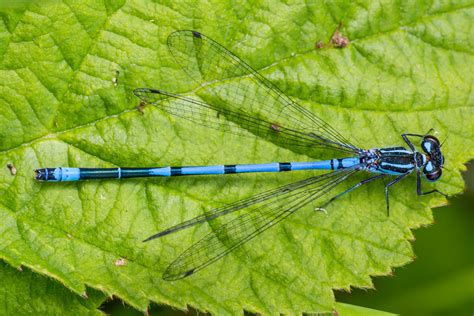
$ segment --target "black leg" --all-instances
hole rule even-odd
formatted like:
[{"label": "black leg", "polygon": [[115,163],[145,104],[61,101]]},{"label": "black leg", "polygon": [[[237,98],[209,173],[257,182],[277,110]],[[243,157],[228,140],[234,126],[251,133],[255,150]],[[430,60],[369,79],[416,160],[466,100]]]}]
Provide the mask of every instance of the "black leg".
[{"label": "black leg", "polygon": [[387,175],[385,174],[381,174],[365,179],[346,190],[333,197],[322,206],[316,210],[320,210],[323,209],[329,204],[336,199],[345,194],[348,193],[353,190],[362,185],[372,181],[383,177]]},{"label": "black leg", "polygon": [[417,194],[421,196],[422,195],[427,195],[433,193],[438,193],[446,197],[447,199],[448,195],[447,194],[440,191],[436,189],[426,192],[422,192],[421,183],[421,174],[420,170],[417,170]]},{"label": "black leg", "polygon": [[413,144],[408,138],[408,136],[418,136],[423,137],[419,135],[409,134],[401,134],[401,135],[404,140],[408,145],[413,152],[417,151],[416,150]]},{"label": "black leg", "polygon": [[399,176],[395,179],[389,183],[385,186],[385,193],[387,208],[387,216],[389,216],[389,198],[388,191],[389,187],[390,187],[398,182],[407,176],[410,173],[406,173]]},{"label": "black leg", "polygon": [[408,136],[418,137],[422,138],[431,133],[434,129],[432,127],[427,133],[423,135],[410,133],[405,133],[401,135],[404,140],[408,145],[412,151],[415,151],[415,148],[413,144],[408,138]]}]

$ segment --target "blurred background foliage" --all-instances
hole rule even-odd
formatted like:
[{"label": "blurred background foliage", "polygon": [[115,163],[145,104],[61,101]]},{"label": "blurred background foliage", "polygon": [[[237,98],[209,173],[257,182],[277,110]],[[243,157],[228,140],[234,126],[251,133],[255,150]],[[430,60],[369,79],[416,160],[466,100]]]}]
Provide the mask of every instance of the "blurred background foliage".
[{"label": "blurred background foliage", "polygon": [[[377,277],[373,279],[375,289],[354,289],[351,293],[335,291],[337,301],[404,315],[474,315],[474,211],[474,160],[467,165],[468,169],[464,174],[466,185],[466,190],[464,194],[449,198],[449,205],[433,210],[435,223],[430,226],[418,229],[414,233],[416,239],[413,244],[414,251],[417,256],[414,262],[403,267],[394,269],[392,277]],[[128,306],[118,299],[107,301],[102,307],[103,312],[116,316],[123,316],[142,315],[142,313]],[[202,315],[203,313],[192,309],[188,312],[178,311],[166,306],[151,305],[149,315],[177,316],[182,315]]]}]

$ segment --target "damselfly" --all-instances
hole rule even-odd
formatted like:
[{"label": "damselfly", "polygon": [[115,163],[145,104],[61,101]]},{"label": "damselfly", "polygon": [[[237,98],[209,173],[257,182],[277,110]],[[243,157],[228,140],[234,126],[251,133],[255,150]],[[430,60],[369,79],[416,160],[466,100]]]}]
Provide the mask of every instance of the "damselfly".
[{"label": "damselfly", "polygon": [[[408,147],[395,147],[364,149],[354,146],[334,128],[303,107],[297,104],[250,66],[218,43],[196,31],[178,31],[168,36],[168,47],[175,60],[191,78],[200,83],[209,83],[206,92],[209,96],[204,101],[155,89],[141,88],[133,91],[142,101],[153,104],[168,113],[208,127],[231,133],[257,136],[286,147],[301,148],[307,151],[317,148],[342,152],[351,157],[307,162],[284,162],[256,164],[138,168],[45,168],[36,170],[36,179],[40,181],[72,181],[90,179],[145,177],[158,177],[288,171],[321,169],[334,171],[280,187],[212,210],[149,237],[147,241],[239,211],[238,216],[222,225],[188,248],[169,265],[163,275],[164,280],[174,280],[186,277],[206,267],[310,203],[317,202],[320,208],[360,186],[377,179],[393,176],[392,180],[385,187],[385,195],[388,212],[389,206],[388,189],[411,173],[416,171],[417,195],[424,195],[436,192],[445,195],[437,189],[422,193],[421,184],[421,173],[428,181],[436,181],[441,177],[444,161],[439,140],[430,134],[401,134]],[[366,171],[370,176],[337,194],[327,195],[337,186],[359,171]],[[423,152],[418,151],[408,137],[419,137]],[[230,85],[221,85],[228,80]]]}]

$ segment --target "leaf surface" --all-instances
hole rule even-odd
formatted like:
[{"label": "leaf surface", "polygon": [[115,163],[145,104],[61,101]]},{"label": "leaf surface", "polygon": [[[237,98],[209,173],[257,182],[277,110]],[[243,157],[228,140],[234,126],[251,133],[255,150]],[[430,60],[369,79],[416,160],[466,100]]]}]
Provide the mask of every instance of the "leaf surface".
[{"label": "leaf surface", "polygon": [[[296,101],[321,117],[363,148],[402,145],[401,132],[423,133],[434,127],[440,139],[448,138],[442,148],[447,162],[442,178],[434,184],[424,183],[425,191],[434,187],[453,195],[463,191],[462,165],[474,156],[473,95],[473,59],[472,28],[474,9],[473,1],[441,2],[429,4],[420,1],[363,3],[340,1],[323,4],[286,4],[270,1],[260,6],[233,4],[225,1],[160,3],[148,1],[75,1],[71,0],[2,10],[0,24],[0,197],[0,257],[13,266],[23,265],[56,279],[79,294],[89,286],[119,297],[143,311],[151,301],[184,309],[188,305],[217,314],[235,314],[245,310],[269,314],[331,311],[335,305],[332,288],[372,287],[371,276],[390,274],[392,268],[412,261],[411,230],[432,223],[431,208],[447,203],[440,195],[417,197],[413,175],[391,189],[391,216],[386,216],[382,182],[371,183],[329,205],[327,217],[307,207],[239,250],[192,277],[176,282],[164,282],[161,277],[169,261],[216,226],[206,224],[147,244],[140,242],[146,237],[209,209],[277,186],[308,177],[308,173],[266,174],[50,184],[35,183],[32,176],[33,168],[61,166],[88,167],[192,165],[314,160],[303,152],[260,139],[245,139],[211,130],[172,117],[149,105],[141,113],[135,109],[139,102],[132,95],[133,88],[145,86],[186,94],[205,95],[172,60],[166,48],[166,36],[176,29],[195,29],[223,44],[271,80]],[[342,33],[351,43],[344,49],[314,47],[317,41],[327,43],[342,20]],[[14,177],[5,166],[11,162],[18,171]],[[214,85],[233,85],[232,80]]]},{"label": "leaf surface", "polygon": [[9,315],[13,314],[18,315],[60,315],[64,314],[85,315],[104,315],[97,309],[105,299],[105,295],[95,290],[89,291],[88,295],[82,297],[72,292],[53,280],[44,277],[26,269],[15,269],[9,266],[5,262],[0,262],[0,278],[2,281],[0,287],[0,303],[2,314]]}]

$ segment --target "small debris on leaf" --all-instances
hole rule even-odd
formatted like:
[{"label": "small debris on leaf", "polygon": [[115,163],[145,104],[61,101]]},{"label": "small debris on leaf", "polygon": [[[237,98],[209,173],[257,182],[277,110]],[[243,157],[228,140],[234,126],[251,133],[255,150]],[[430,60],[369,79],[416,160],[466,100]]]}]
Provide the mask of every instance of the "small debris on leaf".
[{"label": "small debris on leaf", "polygon": [[336,29],[332,37],[331,38],[331,42],[335,48],[342,48],[346,47],[349,43],[349,39],[347,37],[343,36],[340,30],[342,26],[342,22],[341,22]]},{"label": "small debris on leaf", "polygon": [[315,211],[325,213],[323,214],[328,215],[328,213],[326,209],[325,208],[317,207],[313,210]]},{"label": "small debris on leaf", "polygon": [[142,114],[144,114],[144,108],[145,108],[147,104],[145,102],[141,101],[139,105],[136,107],[137,111],[138,111]]},{"label": "small debris on leaf", "polygon": [[115,87],[119,86],[118,85],[118,79],[120,72],[119,70],[115,70],[116,75],[114,75],[116,76],[112,78],[112,81]]},{"label": "small debris on leaf", "polygon": [[119,258],[119,259],[115,261],[115,266],[122,266],[126,265],[126,259],[124,258]]},{"label": "small debris on leaf", "polygon": [[324,48],[324,43],[322,41],[318,41],[317,43],[316,41],[315,47],[316,49],[320,49]]},{"label": "small debris on leaf", "polygon": [[17,170],[12,163],[7,163],[7,165],[6,165],[9,170],[11,174],[11,175],[15,176],[17,174]]},{"label": "small debris on leaf", "polygon": [[274,123],[272,124],[271,125],[271,129],[275,131],[276,132],[281,132],[281,128],[278,124]]}]

